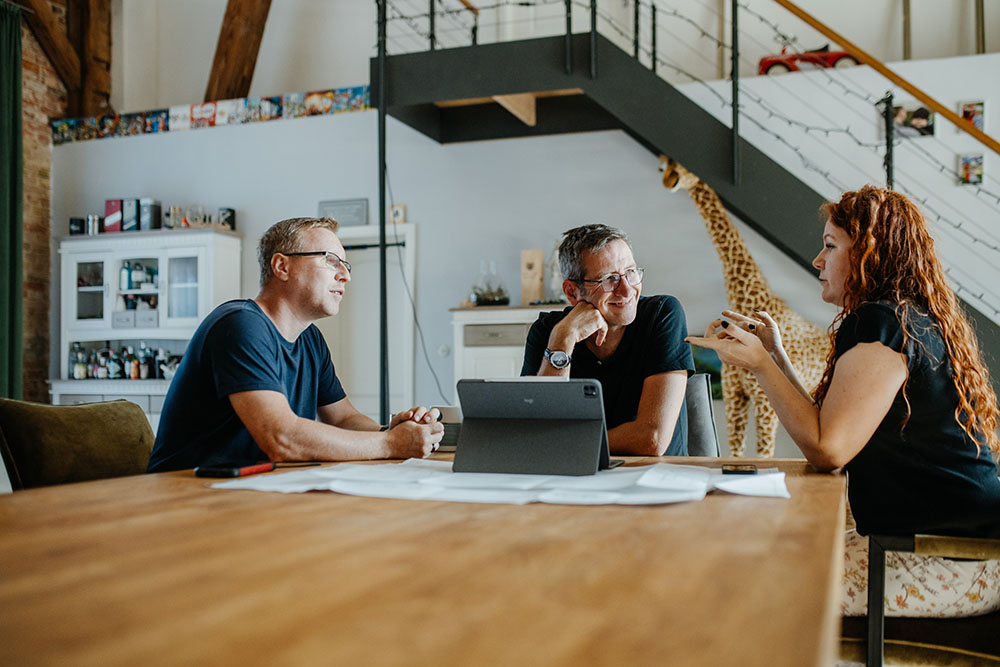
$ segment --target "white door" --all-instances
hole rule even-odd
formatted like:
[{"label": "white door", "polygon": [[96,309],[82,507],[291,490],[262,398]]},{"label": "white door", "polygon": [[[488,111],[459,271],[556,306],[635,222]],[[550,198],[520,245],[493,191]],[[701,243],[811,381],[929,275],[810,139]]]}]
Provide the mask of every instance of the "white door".
[{"label": "white door", "polygon": [[[380,392],[379,278],[379,252],[377,247],[351,250],[352,243],[342,229],[341,240],[348,248],[347,259],[352,265],[351,281],[347,285],[339,314],[316,322],[326,339],[337,374],[351,402],[359,411],[379,422]],[[387,251],[387,264],[389,376],[390,391],[389,404],[392,414],[413,406],[413,316],[401,272],[401,265],[406,267],[406,248],[389,247]],[[412,289],[412,272],[406,279]]]}]

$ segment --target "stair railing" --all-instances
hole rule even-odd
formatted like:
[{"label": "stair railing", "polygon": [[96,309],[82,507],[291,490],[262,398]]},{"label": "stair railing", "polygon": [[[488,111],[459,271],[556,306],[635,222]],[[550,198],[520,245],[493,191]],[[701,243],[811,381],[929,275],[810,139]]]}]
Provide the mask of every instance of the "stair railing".
[{"label": "stair railing", "polygon": [[962,131],[968,134],[1000,156],[1000,143],[943,105],[926,93],[890,69],[881,62],[789,0],[773,0],[786,9],[836,43],[862,63],[867,65],[898,86],[902,88],[933,110],[947,119]]}]

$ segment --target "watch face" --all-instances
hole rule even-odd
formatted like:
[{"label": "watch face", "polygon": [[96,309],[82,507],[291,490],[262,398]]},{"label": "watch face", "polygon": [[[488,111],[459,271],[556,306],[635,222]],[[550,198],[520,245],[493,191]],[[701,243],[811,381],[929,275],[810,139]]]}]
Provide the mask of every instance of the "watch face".
[{"label": "watch face", "polygon": [[555,368],[564,368],[569,365],[570,361],[569,355],[565,352],[557,350],[558,351],[552,351],[548,356],[551,365]]}]

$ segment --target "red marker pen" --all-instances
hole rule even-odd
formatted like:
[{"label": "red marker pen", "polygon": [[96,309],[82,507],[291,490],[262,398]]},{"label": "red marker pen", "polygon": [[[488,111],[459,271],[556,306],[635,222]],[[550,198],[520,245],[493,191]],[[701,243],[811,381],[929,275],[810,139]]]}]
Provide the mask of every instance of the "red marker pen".
[{"label": "red marker pen", "polygon": [[240,477],[274,470],[276,466],[274,462],[266,462],[242,467],[225,465],[215,466],[199,466],[194,469],[195,475],[201,477],[214,477],[219,478]]}]

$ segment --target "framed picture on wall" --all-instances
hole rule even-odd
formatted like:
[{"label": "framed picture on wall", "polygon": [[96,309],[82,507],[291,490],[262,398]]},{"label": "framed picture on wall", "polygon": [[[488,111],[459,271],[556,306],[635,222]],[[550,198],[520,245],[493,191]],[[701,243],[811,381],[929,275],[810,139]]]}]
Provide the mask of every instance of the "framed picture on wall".
[{"label": "framed picture on wall", "polygon": [[980,131],[985,131],[985,101],[980,100],[976,101],[964,101],[959,103],[958,110],[958,115],[964,120],[970,123]]},{"label": "framed picture on wall", "polygon": [[933,136],[935,132],[935,113],[918,102],[902,102],[893,107],[894,135],[898,137],[905,137],[914,138],[924,136]]},{"label": "framed picture on wall", "polygon": [[351,199],[329,200],[319,201],[318,216],[335,218],[341,226],[355,226],[368,224],[368,200],[364,198]]},{"label": "framed picture on wall", "polygon": [[982,185],[984,176],[984,153],[976,153],[974,154],[958,155],[958,183],[961,185]]}]

